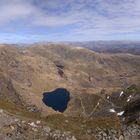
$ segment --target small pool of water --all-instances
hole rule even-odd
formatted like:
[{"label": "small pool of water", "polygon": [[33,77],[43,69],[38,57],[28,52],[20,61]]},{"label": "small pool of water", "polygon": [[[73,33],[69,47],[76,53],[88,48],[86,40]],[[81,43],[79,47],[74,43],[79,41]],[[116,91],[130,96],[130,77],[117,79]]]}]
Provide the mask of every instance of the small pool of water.
[{"label": "small pool of water", "polygon": [[51,92],[47,92],[43,93],[43,100],[42,98],[43,103],[50,107],[52,107],[55,111],[64,112],[66,110],[67,106],[68,103],[70,99],[70,95],[69,91],[63,88],[59,88]]}]

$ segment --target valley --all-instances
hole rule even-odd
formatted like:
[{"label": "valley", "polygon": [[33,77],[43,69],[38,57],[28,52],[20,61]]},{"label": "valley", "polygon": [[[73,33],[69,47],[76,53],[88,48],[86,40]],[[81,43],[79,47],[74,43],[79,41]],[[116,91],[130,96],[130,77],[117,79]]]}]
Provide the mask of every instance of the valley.
[{"label": "valley", "polygon": [[[34,44],[24,47],[18,47],[15,45],[0,44],[0,108],[2,109],[0,117],[4,122],[4,115],[7,119],[12,119],[13,122],[6,125],[1,124],[3,134],[0,133],[1,139],[17,139],[19,138],[24,140],[29,139],[66,140],[102,140],[103,138],[106,140],[112,139],[121,140],[127,140],[131,139],[132,140],[139,139],[140,112],[139,108],[140,104],[140,55],[126,52],[118,53],[114,53],[96,52],[90,49],[81,47],[77,47],[70,44],[43,44]],[[20,126],[21,132],[20,130],[18,137],[16,133]],[[131,134],[128,132],[132,130],[136,130]],[[18,123],[14,120],[18,118]],[[30,135],[26,134],[29,130]],[[48,128],[44,130],[46,126]]]}]

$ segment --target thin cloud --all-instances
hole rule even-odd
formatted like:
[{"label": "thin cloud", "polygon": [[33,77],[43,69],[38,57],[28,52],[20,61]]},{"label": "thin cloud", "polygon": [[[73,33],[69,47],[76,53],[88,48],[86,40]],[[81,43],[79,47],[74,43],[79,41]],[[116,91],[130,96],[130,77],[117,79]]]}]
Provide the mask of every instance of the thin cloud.
[{"label": "thin cloud", "polygon": [[[65,36],[63,31],[66,26],[70,30],[69,35],[78,37],[79,36],[94,36],[92,37],[100,36],[101,38],[107,35],[110,36],[113,34],[121,34],[125,33],[132,34],[136,33],[140,31],[140,0],[76,0],[78,1],[72,0],[65,0],[67,1],[59,0],[51,0],[53,1],[48,0],[44,1],[44,0],[6,0],[0,0],[0,7],[1,11],[0,14],[0,28],[8,28],[14,23],[20,24],[27,23],[32,28],[45,28],[43,29],[56,28],[61,30],[51,33],[57,34],[61,36]],[[15,29],[16,31],[16,24]],[[46,33],[47,35],[47,30]]]}]

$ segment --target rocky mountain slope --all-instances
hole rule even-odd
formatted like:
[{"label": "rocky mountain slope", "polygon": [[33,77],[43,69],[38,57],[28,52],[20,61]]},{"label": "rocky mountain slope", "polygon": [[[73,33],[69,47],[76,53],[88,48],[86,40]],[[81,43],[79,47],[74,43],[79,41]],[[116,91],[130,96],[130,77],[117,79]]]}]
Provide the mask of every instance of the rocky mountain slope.
[{"label": "rocky mountain slope", "polygon": [[[70,139],[74,140],[75,138],[79,139],[90,140],[96,139],[96,135],[93,129],[96,128],[99,134],[107,131],[102,128],[112,131],[112,129],[116,131],[114,137],[119,138],[121,136],[122,128],[130,122],[136,122],[134,126],[139,130],[139,99],[140,65],[140,55],[124,54],[111,54],[97,53],[84,48],[74,47],[67,45],[60,45],[54,44],[46,45],[39,44],[28,47],[20,47],[20,48],[9,45],[0,45],[0,107],[9,112],[12,113],[12,116],[17,115],[21,119],[22,115],[30,120],[31,115],[36,120],[43,120],[43,127],[47,122],[53,128],[61,130],[62,132],[67,131],[71,131]],[[54,110],[52,108],[45,105],[42,100],[44,92],[48,92],[56,90],[58,88],[65,88],[70,94],[70,100],[68,103],[67,109],[62,113]],[[97,127],[100,127],[99,132]],[[107,134],[112,138],[112,135]],[[15,137],[10,139],[16,139]],[[106,139],[110,139],[107,136]]]}]

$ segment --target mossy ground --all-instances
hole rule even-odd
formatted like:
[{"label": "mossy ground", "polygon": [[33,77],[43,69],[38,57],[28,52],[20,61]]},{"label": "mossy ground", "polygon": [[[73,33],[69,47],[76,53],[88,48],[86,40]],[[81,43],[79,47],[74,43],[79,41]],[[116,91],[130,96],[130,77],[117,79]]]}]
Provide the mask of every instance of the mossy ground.
[{"label": "mossy ground", "polygon": [[[41,114],[42,113],[35,113],[27,111],[24,107],[20,106],[17,105],[11,102],[6,101],[2,100],[0,100],[0,108],[1,108],[9,112],[9,114],[26,119],[38,120],[42,120],[43,123],[48,125],[49,127],[59,129],[63,131],[69,131],[79,139],[77,140],[83,140],[87,139],[90,140],[90,139],[94,140],[94,136],[92,136],[92,137],[87,134],[87,129],[92,128],[100,127],[101,128],[109,128],[120,129],[120,122],[118,118],[116,117],[112,117],[114,118],[109,117],[103,118],[105,117],[95,118],[89,118],[87,119],[80,117],[65,116],[62,114],[51,115],[46,117],[42,117]],[[87,126],[83,128],[80,126]]]}]

